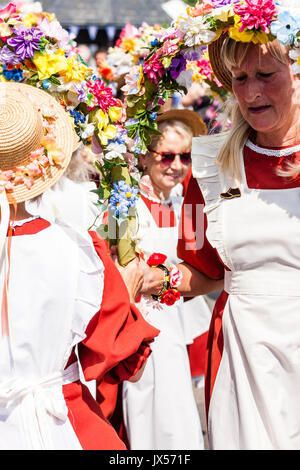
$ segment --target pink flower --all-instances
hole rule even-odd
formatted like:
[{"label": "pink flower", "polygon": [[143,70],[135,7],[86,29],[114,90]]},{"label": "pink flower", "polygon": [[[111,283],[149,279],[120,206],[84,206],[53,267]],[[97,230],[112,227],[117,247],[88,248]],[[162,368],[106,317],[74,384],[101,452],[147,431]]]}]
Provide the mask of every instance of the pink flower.
[{"label": "pink flower", "polygon": [[213,10],[214,6],[210,0],[203,0],[201,4],[198,4],[198,2],[194,8],[190,7],[187,8],[187,9],[189,16],[194,17],[201,16],[209,13]]},{"label": "pink flower", "polygon": [[150,177],[149,175],[143,175],[140,180],[139,185],[142,191],[148,195],[150,195],[152,192],[153,194],[153,188]]},{"label": "pink flower", "polygon": [[15,4],[14,3],[10,3],[0,10],[0,22],[2,22],[10,18],[11,17],[15,18],[16,16],[21,21],[21,20],[18,15],[16,15],[17,9]]},{"label": "pink flower", "polygon": [[1,172],[1,176],[4,176],[5,179],[10,180],[14,175],[14,174],[13,170],[3,170],[5,171]]},{"label": "pink flower", "polygon": [[217,113],[213,106],[209,106],[206,111],[205,116],[206,118],[211,120],[212,119],[216,119],[217,117]]},{"label": "pink flower", "polygon": [[118,101],[113,97],[113,93],[112,89],[106,86],[105,83],[98,79],[94,80],[96,81],[91,82],[87,82],[88,89],[94,96],[95,102],[95,106],[87,108],[89,111],[93,109],[98,106],[107,114],[110,107],[119,106]]},{"label": "pink flower", "polygon": [[184,32],[181,31],[173,27],[170,27],[166,29],[165,28],[161,28],[159,32],[158,31],[156,35],[158,39],[159,37],[162,43],[163,42],[167,40],[172,40],[176,39],[178,41],[182,41],[184,38]]},{"label": "pink flower", "polygon": [[5,42],[10,35],[11,37],[12,31],[10,27],[12,25],[16,25],[22,21],[18,14],[17,13],[17,9],[15,4],[10,2],[7,6],[0,10],[0,33],[1,39]]},{"label": "pink flower", "polygon": [[39,166],[37,162],[35,161],[34,161],[27,165],[27,170],[28,176],[33,176],[31,177],[37,176],[41,174],[41,171]]},{"label": "pink flower", "polygon": [[209,58],[205,57],[201,57],[201,58],[198,62],[197,60],[197,65],[199,68],[199,73],[204,76],[209,80],[211,80],[213,71],[212,70]]},{"label": "pink flower", "polygon": [[176,40],[167,40],[160,49],[157,50],[157,54],[159,55],[168,56],[172,56],[176,54],[179,50],[178,41],[178,39],[174,39]]},{"label": "pink flower", "polygon": [[123,39],[125,39],[137,37],[141,36],[141,34],[139,30],[136,27],[129,23],[127,23],[121,32],[117,41],[116,42],[116,47],[120,47],[122,43]]},{"label": "pink flower", "polygon": [[24,178],[24,183],[27,188],[28,189],[30,190],[34,184],[34,180],[31,178]]},{"label": "pink flower", "polygon": [[145,93],[145,89],[142,85],[143,79],[143,74],[142,67],[140,66],[133,66],[129,73],[125,76],[125,85],[121,88],[123,92],[124,92],[126,96],[132,94],[140,96]]},{"label": "pink flower", "polygon": [[24,182],[24,178],[23,175],[17,175],[14,180],[14,184],[22,184]]},{"label": "pink flower", "polygon": [[275,4],[273,0],[245,0],[245,4],[239,5],[238,4],[234,6],[234,13],[240,17],[241,27],[239,31],[242,32],[246,29],[251,30],[253,29],[260,30],[268,34],[270,31],[270,24],[274,19],[277,12]]},{"label": "pink flower", "polygon": [[30,158],[31,160],[35,160],[36,158],[40,158],[43,154],[45,150],[44,147],[42,147],[36,150],[31,152],[30,154]]},{"label": "pink flower", "polygon": [[144,73],[148,78],[151,82],[158,83],[159,79],[160,78],[161,78],[164,72],[164,68],[157,53],[155,53],[151,58],[144,62],[143,69]]},{"label": "pink flower", "polygon": [[129,171],[134,171],[137,163],[137,158],[131,153],[126,153],[126,163],[127,161]]},{"label": "pink flower", "polygon": [[222,88],[223,85],[221,83],[216,76],[215,78],[214,76],[213,80],[219,88]]},{"label": "pink flower", "polygon": [[180,285],[183,276],[181,271],[174,265],[172,265],[170,271],[169,278],[170,284],[172,288],[176,288]]}]

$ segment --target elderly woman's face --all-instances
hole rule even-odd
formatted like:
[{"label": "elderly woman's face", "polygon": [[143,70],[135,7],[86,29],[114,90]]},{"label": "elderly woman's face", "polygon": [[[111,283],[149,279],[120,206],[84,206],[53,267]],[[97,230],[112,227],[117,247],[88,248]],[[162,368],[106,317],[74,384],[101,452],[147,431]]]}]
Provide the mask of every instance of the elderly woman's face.
[{"label": "elderly woman's face", "polygon": [[284,135],[285,131],[289,128],[294,120],[299,118],[299,79],[292,72],[289,66],[281,63],[272,56],[265,46],[257,46],[250,49],[240,67],[232,67],[232,83],[234,95],[236,96],[240,109],[244,118],[257,133],[273,135],[273,136]]},{"label": "elderly woman's face", "polygon": [[[144,161],[146,171],[144,172],[150,176],[151,182],[156,195],[163,193],[166,198],[168,198],[171,190],[179,183],[183,181],[189,170],[191,163],[191,159],[187,157],[192,147],[186,136],[185,138],[172,128],[164,131],[163,136],[154,150],[156,152],[151,152],[145,156]],[[164,155],[168,157],[168,153],[176,154],[174,159],[164,158]]]}]

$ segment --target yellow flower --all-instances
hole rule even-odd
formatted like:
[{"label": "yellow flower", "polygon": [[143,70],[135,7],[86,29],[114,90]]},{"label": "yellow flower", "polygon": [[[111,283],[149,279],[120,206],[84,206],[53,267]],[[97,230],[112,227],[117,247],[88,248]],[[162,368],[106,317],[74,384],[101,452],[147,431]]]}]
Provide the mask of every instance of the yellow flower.
[{"label": "yellow flower", "polygon": [[229,35],[233,40],[243,42],[251,42],[255,44],[259,43],[264,44],[268,42],[269,40],[268,36],[266,33],[262,32],[247,30],[247,29],[241,32],[239,30],[241,26],[240,19],[238,15],[234,15],[236,16],[234,18],[235,22],[234,26],[230,27],[229,30]]},{"label": "yellow flower", "polygon": [[73,56],[67,59],[67,65],[66,69],[59,73],[65,77],[65,81],[69,82],[70,81],[83,81],[86,77],[88,72],[92,70],[87,67],[83,64],[79,62],[77,56]]},{"label": "yellow flower", "polygon": [[43,54],[39,52],[35,52],[32,62],[35,64],[40,80],[43,80],[48,78],[52,75],[63,71],[67,69],[67,60],[65,56],[64,51],[59,48],[56,53],[52,54]]},{"label": "yellow flower", "polygon": [[112,122],[118,121],[120,119],[122,111],[122,109],[121,107],[113,106],[115,107],[110,107],[108,111],[109,116]]},{"label": "yellow flower", "polygon": [[31,28],[37,24],[38,18],[36,14],[31,12],[32,13],[28,13],[23,20],[24,25],[28,28]]},{"label": "yellow flower", "polygon": [[98,130],[100,131],[108,126],[109,122],[109,118],[108,114],[104,113],[101,108],[96,113],[94,118],[97,124]]},{"label": "yellow flower", "polygon": [[112,139],[116,136],[117,132],[117,131],[116,127],[112,125],[108,125],[105,129],[101,130],[100,130],[98,134],[102,145],[107,146],[108,144],[108,140]]},{"label": "yellow flower", "polygon": [[124,38],[122,42],[122,46],[126,52],[134,52],[134,51],[136,47],[136,43],[135,39],[131,38]]}]

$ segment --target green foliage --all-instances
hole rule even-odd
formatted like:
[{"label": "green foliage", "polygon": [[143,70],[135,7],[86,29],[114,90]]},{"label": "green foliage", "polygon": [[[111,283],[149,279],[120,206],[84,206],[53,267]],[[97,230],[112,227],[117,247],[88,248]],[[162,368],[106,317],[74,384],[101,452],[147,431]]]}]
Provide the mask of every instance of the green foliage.
[{"label": "green foliage", "polygon": [[198,3],[198,0],[184,0],[185,3],[190,6],[193,7],[197,4],[195,3]]}]

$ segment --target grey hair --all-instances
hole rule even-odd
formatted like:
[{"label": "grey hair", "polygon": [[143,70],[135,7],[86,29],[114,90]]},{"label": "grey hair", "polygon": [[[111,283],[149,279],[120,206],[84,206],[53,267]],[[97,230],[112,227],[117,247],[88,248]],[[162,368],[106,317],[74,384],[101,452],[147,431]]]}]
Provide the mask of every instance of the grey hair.
[{"label": "grey hair", "polygon": [[66,170],[65,175],[70,179],[77,182],[82,182],[89,181],[94,176],[98,173],[96,169],[90,156],[88,151],[82,143],[79,148],[73,153],[69,164]]},{"label": "grey hair", "polygon": [[174,130],[186,140],[187,146],[192,144],[193,132],[189,126],[182,121],[177,119],[172,119],[168,120],[162,121],[158,123],[158,129],[162,135],[155,135],[152,139],[151,146],[155,149],[164,138],[163,134],[169,130]]}]

